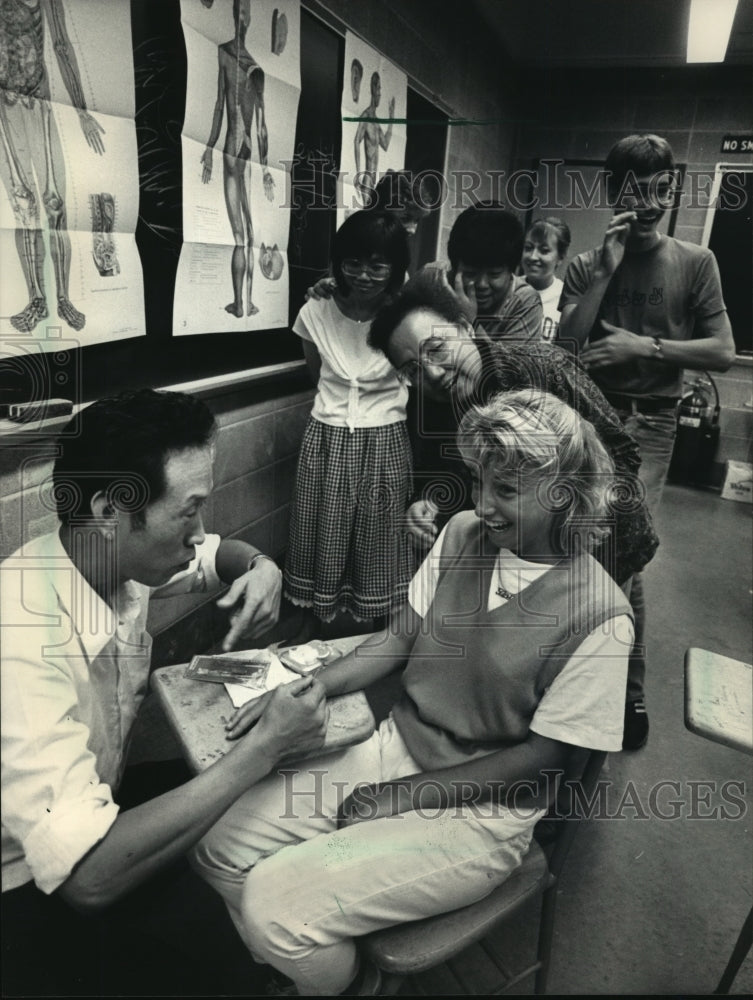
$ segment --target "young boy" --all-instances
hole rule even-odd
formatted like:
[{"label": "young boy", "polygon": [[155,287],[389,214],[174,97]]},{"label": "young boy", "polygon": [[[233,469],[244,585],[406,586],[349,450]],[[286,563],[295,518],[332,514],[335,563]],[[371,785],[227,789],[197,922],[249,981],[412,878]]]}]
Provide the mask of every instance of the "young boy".
[{"label": "young boy", "polygon": [[[661,234],[657,228],[676,195],[676,171],[672,149],[665,139],[652,134],[627,136],[614,144],[605,161],[608,200],[615,210],[601,246],[575,257],[565,273],[558,340],[574,342],[580,349],[581,360],[642,450],[641,478],[651,514],[657,511],[672,454],[676,429],[676,407],[682,392],[683,369],[725,371],[735,358],[735,349],[715,258],[708,249]],[[647,741],[648,725],[643,688],[645,661],[642,655],[631,656],[625,724],[625,749],[637,749]],[[643,620],[642,581],[636,576],[630,598],[636,618],[636,643],[642,644]]]}]

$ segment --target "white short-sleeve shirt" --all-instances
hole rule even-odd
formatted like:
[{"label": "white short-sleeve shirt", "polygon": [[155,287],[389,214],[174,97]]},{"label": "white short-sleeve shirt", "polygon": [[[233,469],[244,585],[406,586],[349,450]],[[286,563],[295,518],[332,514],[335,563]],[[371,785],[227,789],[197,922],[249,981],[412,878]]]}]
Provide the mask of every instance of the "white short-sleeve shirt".
[{"label": "white short-sleeve shirt", "polygon": [[293,324],[293,331],[316,346],[321,358],[321,368],[312,416],[325,424],[355,428],[384,426],[405,420],[409,388],[398,379],[396,371],[383,353],[368,346],[367,335],[371,321],[359,321],[348,318],[339,309],[334,298],[306,301]]},{"label": "white short-sleeve shirt", "polygon": [[[112,608],[91,588],[69,558],[56,532],[33,540],[0,564],[2,723],[2,862],[3,892],[33,880],[47,894],[58,888],[85,854],[104,837],[119,812],[111,794],[122,776],[132,725],[147,690],[152,642],[145,625],[151,588],[129,581],[121,588]],[[221,586],[214,564],[220,536],[207,535],[190,566],[151,592],[155,597],[217,589]]]}]

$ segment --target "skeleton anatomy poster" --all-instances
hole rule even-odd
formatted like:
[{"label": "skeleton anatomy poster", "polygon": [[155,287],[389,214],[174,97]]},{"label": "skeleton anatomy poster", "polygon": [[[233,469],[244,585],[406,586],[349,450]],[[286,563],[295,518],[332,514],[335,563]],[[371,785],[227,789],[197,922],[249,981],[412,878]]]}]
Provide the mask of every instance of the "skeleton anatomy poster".
[{"label": "skeleton anatomy poster", "polygon": [[186,111],[182,140],[183,170],[183,244],[176,281],[173,325],[175,334],[269,329],[288,326],[288,289],[289,171],[293,153],[300,86],[300,10],[298,0],[180,0],[188,63]]},{"label": "skeleton anatomy poster", "polygon": [[[368,206],[369,192],[386,171],[403,169],[405,161],[407,97],[407,76],[354,34],[347,32],[345,39],[345,61],[341,111],[343,120],[340,177],[341,202],[338,208],[338,226],[352,210]],[[390,119],[397,119],[400,123],[393,123]]]},{"label": "skeleton anatomy poster", "polygon": [[139,177],[134,111],[134,78],[129,1],[120,0],[4,0],[0,6],[0,180],[0,327],[4,355],[43,350],[61,351],[78,346],[145,334],[142,270],[134,236],[139,204]]}]

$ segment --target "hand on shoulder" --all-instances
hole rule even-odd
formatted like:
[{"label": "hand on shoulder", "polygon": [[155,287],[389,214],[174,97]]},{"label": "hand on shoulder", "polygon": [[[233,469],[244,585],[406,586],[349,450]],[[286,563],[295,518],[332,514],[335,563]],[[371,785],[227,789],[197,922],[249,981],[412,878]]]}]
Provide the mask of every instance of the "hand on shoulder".
[{"label": "hand on shoulder", "polygon": [[305,301],[328,299],[332,298],[337,289],[337,283],[334,278],[328,276],[320,279],[306,290]]}]

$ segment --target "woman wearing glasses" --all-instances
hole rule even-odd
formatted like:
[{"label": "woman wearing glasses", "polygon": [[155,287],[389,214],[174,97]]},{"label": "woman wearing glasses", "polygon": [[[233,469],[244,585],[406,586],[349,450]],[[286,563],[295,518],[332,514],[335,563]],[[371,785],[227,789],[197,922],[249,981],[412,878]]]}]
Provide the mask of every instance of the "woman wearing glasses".
[{"label": "woman wearing glasses", "polygon": [[505,340],[493,342],[475,334],[466,316],[460,277],[452,288],[443,273],[426,271],[411,279],[371,326],[368,342],[392,361],[401,379],[415,385],[418,410],[412,451],[419,497],[406,513],[406,524],[418,552],[425,552],[453,513],[470,507],[471,484],[460,454],[452,445],[462,416],[474,405],[483,405],[501,391],[533,390],[553,394],[571,406],[593,425],[615,464],[621,500],[612,512],[614,519],[610,534],[596,555],[621,586],[650,560],[658,543],[646,506],[635,486],[641,455],[615,412],[574,357],[559,347],[542,341],[517,343]]},{"label": "woman wearing glasses", "polygon": [[406,426],[407,389],[385,356],[368,345],[367,336],[372,319],[403,284],[409,255],[405,232],[397,218],[373,211],[358,211],[347,218],[335,235],[331,264],[337,287],[332,297],[306,301],[292,327],[303,342],[304,355],[318,390],[302,443],[291,511],[290,539],[284,578],[285,594],[292,603],[311,609],[318,619],[329,624],[341,613],[349,617],[323,632],[334,634],[342,628],[352,632],[352,619],[371,622],[404,601],[412,571],[412,556],[401,527],[411,484],[412,464]]}]

